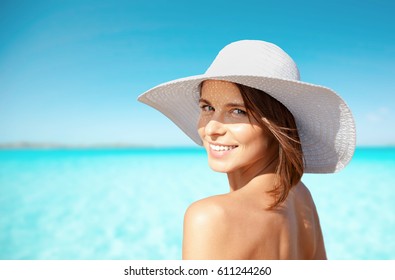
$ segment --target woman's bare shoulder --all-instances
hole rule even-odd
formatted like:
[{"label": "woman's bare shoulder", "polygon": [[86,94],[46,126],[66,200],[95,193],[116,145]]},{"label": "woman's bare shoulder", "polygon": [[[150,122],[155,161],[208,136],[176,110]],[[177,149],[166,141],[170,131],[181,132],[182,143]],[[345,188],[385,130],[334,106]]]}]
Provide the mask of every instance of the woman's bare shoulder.
[{"label": "woman's bare shoulder", "polygon": [[312,200],[312,196],[310,191],[302,181],[301,181],[292,189],[298,191],[300,195],[301,195],[306,199]]},{"label": "woman's bare shoulder", "polygon": [[[275,259],[278,255],[278,248],[272,248],[274,244],[278,244],[279,240],[279,233],[283,226],[281,214],[255,207],[239,198],[233,195],[226,194],[226,195],[215,196],[200,200],[194,203],[187,209],[184,220],[183,259],[239,259],[264,258]],[[257,250],[262,251],[259,256],[255,256]],[[266,242],[270,240],[273,242]]]},{"label": "woman's bare shoulder", "polygon": [[296,217],[297,224],[299,227],[299,236],[303,237],[307,240],[303,244],[310,244],[310,246],[303,258],[308,259],[326,259],[326,255],[324,242],[321,228],[320,221],[317,211],[317,209],[312,196],[308,188],[302,183],[300,183],[295,190],[296,198],[295,207],[293,211],[298,214],[294,217]]},{"label": "woman's bare shoulder", "polygon": [[185,214],[184,219],[183,250],[183,259],[220,259],[225,258],[224,252],[226,252],[226,233],[229,227],[228,208],[226,195],[220,195],[203,199],[193,203],[188,208]]},{"label": "woman's bare shoulder", "polygon": [[208,219],[217,218],[224,218],[220,216],[225,214],[227,202],[227,195],[217,195],[209,197],[196,201],[190,205],[185,213],[185,217],[194,219],[199,218],[198,221],[201,221],[202,218]]}]

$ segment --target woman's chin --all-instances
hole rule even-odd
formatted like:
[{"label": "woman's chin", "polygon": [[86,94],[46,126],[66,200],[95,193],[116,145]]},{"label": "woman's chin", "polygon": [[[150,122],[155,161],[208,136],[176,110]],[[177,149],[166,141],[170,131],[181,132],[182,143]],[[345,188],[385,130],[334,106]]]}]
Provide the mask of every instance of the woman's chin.
[{"label": "woman's chin", "polygon": [[223,162],[219,162],[214,160],[210,160],[209,158],[208,162],[209,166],[213,171],[221,173],[229,173],[231,170],[230,166],[227,164]]}]

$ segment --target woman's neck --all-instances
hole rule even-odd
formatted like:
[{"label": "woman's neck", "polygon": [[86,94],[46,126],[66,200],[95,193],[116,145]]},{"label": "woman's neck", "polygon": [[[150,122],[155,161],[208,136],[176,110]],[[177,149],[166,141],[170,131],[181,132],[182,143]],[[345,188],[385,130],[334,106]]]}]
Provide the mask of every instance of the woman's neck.
[{"label": "woman's neck", "polygon": [[275,172],[277,164],[277,160],[273,160],[266,164],[258,162],[251,166],[239,169],[235,171],[227,173],[231,193],[240,189],[255,186],[254,188],[258,187],[264,191],[268,191],[272,190],[275,183],[276,176],[277,176]]}]

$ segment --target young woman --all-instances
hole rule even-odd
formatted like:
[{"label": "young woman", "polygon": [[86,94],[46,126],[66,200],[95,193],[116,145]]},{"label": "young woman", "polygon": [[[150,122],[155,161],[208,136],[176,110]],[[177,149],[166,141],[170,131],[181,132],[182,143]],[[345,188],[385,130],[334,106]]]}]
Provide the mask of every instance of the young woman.
[{"label": "young woman", "polygon": [[281,49],[273,44],[261,41],[244,40],[227,45],[218,55],[205,74],[177,80],[160,85],[143,94],[139,100],[159,110],[171,119],[188,135],[207,150],[209,166],[215,171],[226,173],[228,177],[230,192],[200,200],[192,204],[186,212],[184,223],[183,259],[326,259],[325,247],[318,216],[312,197],[301,181],[304,172],[325,173],[338,171],[349,163],[355,148],[355,127],[351,112],[342,99],[330,89],[299,81],[299,72],[293,60]]}]

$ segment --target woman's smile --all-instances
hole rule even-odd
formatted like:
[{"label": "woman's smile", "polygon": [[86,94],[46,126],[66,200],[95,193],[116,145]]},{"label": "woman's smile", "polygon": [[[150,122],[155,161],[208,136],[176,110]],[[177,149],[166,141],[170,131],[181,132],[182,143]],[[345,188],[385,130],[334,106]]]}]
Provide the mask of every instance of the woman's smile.
[{"label": "woman's smile", "polygon": [[236,145],[226,145],[209,143],[209,152],[210,156],[217,158],[220,158],[234,151],[238,146]]}]

